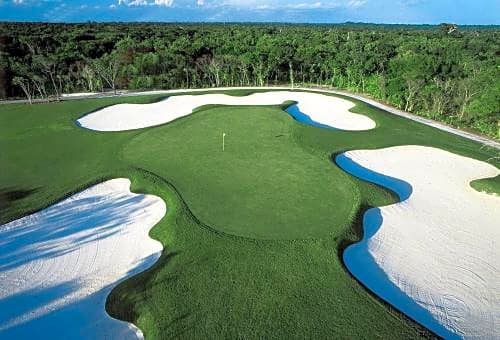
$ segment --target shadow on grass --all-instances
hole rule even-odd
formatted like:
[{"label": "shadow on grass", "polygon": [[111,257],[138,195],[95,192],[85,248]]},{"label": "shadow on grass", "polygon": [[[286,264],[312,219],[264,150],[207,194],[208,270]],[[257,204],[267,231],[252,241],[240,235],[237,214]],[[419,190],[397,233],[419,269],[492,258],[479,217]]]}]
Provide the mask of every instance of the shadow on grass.
[{"label": "shadow on grass", "polygon": [[[181,253],[176,251],[168,253],[164,251],[159,260],[152,266],[138,275],[132,276],[112,290],[108,296],[106,302],[106,312],[114,318],[136,324],[140,314],[135,308],[141,305],[142,293],[154,289],[161,289],[177,282],[182,271],[186,271],[190,267],[190,263],[184,263],[182,269],[178,269],[165,277],[159,278],[154,277],[158,268],[164,268],[171,265],[171,262]],[[161,333],[168,331],[171,338],[179,338],[193,327],[192,322],[193,313],[186,311],[178,311],[177,315],[170,319],[158,321],[153,316],[153,322],[162,322]],[[148,335],[147,330],[144,330],[146,339]],[[141,287],[140,291],[136,287]]]},{"label": "shadow on grass", "polygon": [[13,202],[26,198],[33,194],[37,192],[40,188],[25,189],[12,187],[7,187],[5,188],[0,188],[0,210],[8,208]]},{"label": "shadow on grass", "polygon": [[[106,299],[106,312],[114,318],[134,323],[139,316],[133,307],[137,304],[133,294],[128,294],[128,292],[135,291],[134,287],[142,287],[144,291],[152,286],[152,277],[155,273],[157,268],[168,266],[171,261],[177,256],[179,255],[179,252],[169,252],[163,251],[163,252],[159,259],[150,267],[139,274],[134,276],[129,276],[133,273],[127,273],[127,280],[121,283],[114,288]],[[175,277],[171,277],[161,281],[166,283],[174,282],[178,279]]]}]

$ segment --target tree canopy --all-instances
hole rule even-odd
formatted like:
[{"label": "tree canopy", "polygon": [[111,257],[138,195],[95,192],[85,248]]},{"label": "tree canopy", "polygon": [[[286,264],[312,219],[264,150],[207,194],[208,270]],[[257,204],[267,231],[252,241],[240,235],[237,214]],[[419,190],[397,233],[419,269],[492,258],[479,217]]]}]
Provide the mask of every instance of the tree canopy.
[{"label": "tree canopy", "polygon": [[188,88],[227,86],[260,86],[286,84],[297,86],[319,85],[345,89],[366,94],[408,111],[463,127],[472,128],[499,139],[500,93],[500,28],[458,27],[452,24],[443,24],[439,26],[369,25],[201,24],[160,24],[146,23],[124,24],[118,23],[100,24],[91,22],[84,24],[42,24],[0,23],[0,98],[59,98],[63,92],[127,89]]}]

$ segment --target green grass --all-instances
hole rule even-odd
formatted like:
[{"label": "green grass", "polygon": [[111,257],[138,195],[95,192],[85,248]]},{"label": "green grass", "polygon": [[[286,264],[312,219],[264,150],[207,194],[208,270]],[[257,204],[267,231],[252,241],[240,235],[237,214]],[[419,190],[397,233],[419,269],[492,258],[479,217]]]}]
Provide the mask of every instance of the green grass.
[{"label": "green grass", "polygon": [[[290,239],[327,236],[334,233],[339,226],[346,227],[351,224],[359,205],[359,195],[356,187],[341,170],[334,166],[327,153],[317,155],[302,148],[294,139],[296,123],[277,107],[220,107],[197,112],[192,119],[182,119],[137,136],[122,151],[123,158],[136,166],[145,168],[173,183],[195,215],[203,222],[218,230],[234,235],[259,238]],[[225,152],[221,151],[221,138],[223,130],[226,134]]]},{"label": "green grass", "polygon": [[[166,246],[162,257],[151,269],[119,285],[108,298],[107,309],[113,316],[135,322],[149,338],[416,338],[422,336],[422,329],[375,298],[351,278],[340,261],[342,248],[361,237],[360,217],[364,208],[396,202],[393,193],[345,174],[331,160],[333,154],[350,149],[375,148],[405,144],[418,144],[438,147],[481,160],[491,158],[493,154],[476,143],[391,115],[360,102],[354,110],[374,118],[378,125],[377,129],[364,132],[346,132],[314,128],[295,122],[278,107],[205,107],[190,116],[162,126],[129,132],[103,133],[78,129],[73,122],[77,117],[103,106],[118,102],[143,103],[158,100],[159,96],[72,101],[40,105],[0,105],[0,189],[2,200],[0,219],[2,223],[43,207],[92,183],[119,176],[132,178],[134,192],[145,192],[161,196],[167,203],[168,214],[150,233]],[[227,132],[226,152],[220,152],[221,131]],[[478,181],[490,187],[499,187],[498,178]]]},{"label": "green grass", "polygon": [[478,191],[483,192],[490,194],[493,194],[500,195],[500,175],[493,178],[475,180],[471,182],[471,187],[472,187]]}]

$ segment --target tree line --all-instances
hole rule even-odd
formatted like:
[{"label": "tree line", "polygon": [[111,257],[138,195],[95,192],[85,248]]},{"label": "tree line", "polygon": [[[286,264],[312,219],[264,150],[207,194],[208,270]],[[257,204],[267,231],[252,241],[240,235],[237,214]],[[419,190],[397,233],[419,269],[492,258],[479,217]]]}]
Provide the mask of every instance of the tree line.
[{"label": "tree line", "polygon": [[370,25],[343,24],[339,25],[222,24],[85,23],[81,24],[0,23],[0,98],[18,98],[56,100],[64,93],[85,91],[92,92],[123,89],[193,88],[227,86],[263,86],[287,84],[291,86],[328,86],[366,94],[404,110],[462,127],[471,128],[499,139],[500,94],[500,27],[458,27],[449,23],[438,26]]}]

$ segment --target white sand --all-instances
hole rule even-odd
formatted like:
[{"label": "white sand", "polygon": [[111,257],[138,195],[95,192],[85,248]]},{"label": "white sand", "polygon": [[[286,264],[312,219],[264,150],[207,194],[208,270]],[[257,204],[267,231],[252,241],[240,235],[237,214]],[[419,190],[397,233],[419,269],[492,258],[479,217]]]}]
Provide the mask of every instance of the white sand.
[{"label": "white sand", "polygon": [[[494,140],[449,126],[442,123],[406,112],[366,97],[362,95],[357,95],[346,91],[326,89],[310,88],[299,87],[293,89],[300,91],[312,91],[315,93],[320,93],[333,94],[345,96],[364,102],[370,105],[381,109],[393,114],[448,132],[483,144],[500,150],[500,143]],[[124,97],[139,96],[159,94],[174,94],[190,92],[193,93],[200,92],[241,90],[282,90],[287,91],[291,89],[290,87],[277,86],[265,87],[230,87],[208,88],[190,89],[158,90],[134,92],[121,90],[117,95],[106,93],[98,93],[98,96],[103,98],[119,96]],[[14,101],[0,101],[0,104],[5,104],[17,102],[28,102],[25,100],[16,100]],[[83,99],[79,98],[69,97],[64,100]],[[94,94],[90,93],[89,97]]]},{"label": "white sand", "polygon": [[28,339],[40,336],[55,339],[124,339],[141,337],[142,333],[132,325],[112,318],[105,312],[105,300],[111,290],[119,281],[136,274],[151,266],[160,256],[162,245],[148,236],[148,232],[166,213],[165,203],[157,196],[132,194],[129,190],[130,184],[129,179],[113,179],[89,188],[39,212],[4,225],[0,226],[0,339]]},{"label": "white sand", "polygon": [[100,94],[99,92],[83,92],[79,93],[66,93],[62,94],[63,99],[64,98],[79,97],[83,97],[94,96]]},{"label": "white sand", "polygon": [[80,126],[97,131],[117,131],[137,129],[163,124],[192,113],[196,108],[210,104],[235,105],[279,105],[286,101],[297,101],[299,110],[310,117],[315,122],[335,128],[345,130],[369,130],[376,126],[375,121],[365,116],[348,111],[355,106],[352,102],[336,97],[323,95],[315,93],[283,91],[271,91],[273,92],[255,93],[247,96],[239,97],[220,94],[184,95],[172,96],[163,101],[150,104],[119,104],[107,107],[84,116],[77,121]]},{"label": "white sand", "polygon": [[[500,339],[500,197],[479,192],[471,188],[469,184],[472,180],[497,176],[500,171],[492,165],[434,148],[418,146],[399,146],[384,149],[350,151],[337,157],[336,162],[347,171],[357,176],[388,187],[397,192],[405,200],[397,204],[369,210],[364,217],[365,238],[361,242],[349,247],[344,254],[344,259],[350,271],[371,290],[410,316],[446,338],[460,337],[476,339]],[[371,173],[365,169],[370,169],[391,178]]]}]

